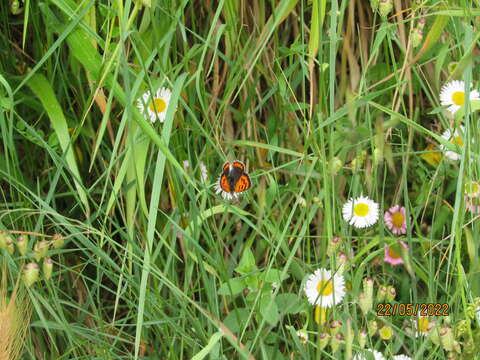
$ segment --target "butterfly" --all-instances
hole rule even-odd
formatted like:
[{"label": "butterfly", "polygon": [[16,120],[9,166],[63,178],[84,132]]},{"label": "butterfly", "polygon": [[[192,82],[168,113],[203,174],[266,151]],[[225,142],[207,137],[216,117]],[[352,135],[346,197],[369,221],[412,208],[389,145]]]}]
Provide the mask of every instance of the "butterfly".
[{"label": "butterfly", "polygon": [[215,188],[217,194],[221,194],[224,199],[230,200],[236,198],[251,187],[251,181],[249,175],[245,171],[245,166],[241,161],[236,160],[231,163],[228,162],[223,165],[222,173],[219,178]]}]

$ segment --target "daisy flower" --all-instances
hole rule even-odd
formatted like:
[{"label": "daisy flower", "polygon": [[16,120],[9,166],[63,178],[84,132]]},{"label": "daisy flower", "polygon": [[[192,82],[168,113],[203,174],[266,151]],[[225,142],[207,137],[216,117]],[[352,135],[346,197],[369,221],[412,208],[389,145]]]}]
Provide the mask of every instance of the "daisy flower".
[{"label": "daisy flower", "polygon": [[345,282],[343,276],[338,274],[332,274],[331,270],[321,269],[317,269],[314,273],[309,276],[306,282],[304,289],[309,302],[313,305],[317,305],[323,308],[329,308],[341,302],[345,294]]},{"label": "daisy flower", "polygon": [[[385,250],[385,254],[384,261],[389,263],[394,266],[397,265],[403,264],[404,262],[399,253],[390,247],[386,247]],[[403,248],[407,250],[408,249],[408,245],[404,242],[403,241],[399,241],[399,242]]]},{"label": "daisy flower", "polygon": [[375,350],[369,349],[368,348],[365,352],[369,354],[356,354],[353,358],[353,360],[372,360],[370,359],[377,360],[385,360],[385,358],[382,353],[379,352]]},{"label": "daisy flower", "polygon": [[[440,102],[442,106],[448,106],[448,110],[453,114],[460,109],[459,108],[465,104],[465,83],[462,81],[452,81],[442,86],[440,93]],[[469,94],[471,100],[480,100],[480,93],[476,90],[471,90]]]},{"label": "daisy flower", "polygon": [[[464,141],[457,128],[453,133],[449,128],[442,133],[442,138],[457,146],[459,150],[457,151],[461,151],[460,148],[464,146]],[[446,158],[454,161],[459,160],[461,156],[458,152],[449,150],[442,144],[440,144],[440,149],[443,151]],[[463,135],[464,131],[464,127],[460,126],[461,132]]]},{"label": "daisy flower", "polygon": [[412,360],[411,357],[401,354],[402,355],[397,355],[393,356],[393,360]]},{"label": "daisy flower", "polygon": [[384,220],[386,224],[390,231],[395,235],[400,235],[406,233],[406,211],[405,207],[401,207],[398,205],[396,205],[387,210],[384,215]]},{"label": "daisy flower", "polygon": [[415,335],[416,337],[423,336],[427,336],[432,328],[434,324],[430,321],[428,316],[425,316],[419,315],[414,324],[415,326]]},{"label": "daisy flower", "polygon": [[350,224],[357,228],[363,228],[368,227],[376,223],[378,219],[379,214],[379,208],[378,204],[371,200],[367,197],[359,197],[355,199],[351,197],[348,202],[344,204],[342,211],[344,220]]},{"label": "daisy flower", "polygon": [[137,101],[137,107],[141,113],[153,123],[158,119],[162,124],[165,120],[166,115],[171,96],[171,91],[167,88],[160,88],[153,94],[149,91],[145,92]]}]

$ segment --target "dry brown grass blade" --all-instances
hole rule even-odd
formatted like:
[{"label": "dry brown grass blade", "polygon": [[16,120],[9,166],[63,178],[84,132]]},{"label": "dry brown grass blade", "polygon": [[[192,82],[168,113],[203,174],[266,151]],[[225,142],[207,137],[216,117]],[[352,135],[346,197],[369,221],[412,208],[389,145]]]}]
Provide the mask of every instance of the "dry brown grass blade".
[{"label": "dry brown grass blade", "polygon": [[2,281],[0,285],[0,360],[14,360],[20,358],[27,329],[29,325],[31,310],[30,304],[23,290],[19,288],[19,281],[9,297],[7,286],[7,270],[5,265],[3,269]]}]

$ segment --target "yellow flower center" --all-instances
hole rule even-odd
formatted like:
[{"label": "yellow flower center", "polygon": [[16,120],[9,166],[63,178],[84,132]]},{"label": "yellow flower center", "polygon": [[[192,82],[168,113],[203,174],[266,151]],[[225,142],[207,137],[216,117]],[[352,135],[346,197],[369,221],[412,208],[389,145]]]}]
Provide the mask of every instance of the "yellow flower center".
[{"label": "yellow flower center", "polygon": [[396,212],[392,214],[392,222],[394,227],[398,228],[402,227],[404,223],[404,218],[405,220],[403,213],[399,211]]},{"label": "yellow flower center", "polygon": [[367,215],[369,211],[369,208],[367,204],[363,203],[359,203],[354,206],[354,214],[357,216],[363,217]]},{"label": "yellow flower center", "polygon": [[322,280],[318,282],[316,289],[320,296],[327,296],[333,293],[333,285],[332,281],[328,280]]},{"label": "yellow flower center", "polygon": [[379,334],[382,339],[384,340],[388,340],[393,337],[393,332],[391,328],[387,326],[383,326],[379,331]]},{"label": "yellow flower center", "polygon": [[459,136],[457,136],[455,137],[450,140],[452,144],[460,146],[463,146],[464,144],[464,143],[461,137]]},{"label": "yellow flower center", "polygon": [[465,101],[465,95],[463,91],[457,91],[452,94],[452,100],[454,104],[460,106],[464,105]]},{"label": "yellow flower center", "polygon": [[430,323],[427,317],[420,317],[418,320],[418,331],[421,332],[428,332],[428,328],[430,324]]},{"label": "yellow flower center", "polygon": [[388,248],[388,252],[389,256],[390,257],[394,259],[396,259],[400,258],[400,255],[395,252],[392,248]]},{"label": "yellow flower center", "polygon": [[163,113],[166,108],[166,103],[163,99],[159,98],[155,98],[149,105],[149,109],[153,112],[158,113]]}]

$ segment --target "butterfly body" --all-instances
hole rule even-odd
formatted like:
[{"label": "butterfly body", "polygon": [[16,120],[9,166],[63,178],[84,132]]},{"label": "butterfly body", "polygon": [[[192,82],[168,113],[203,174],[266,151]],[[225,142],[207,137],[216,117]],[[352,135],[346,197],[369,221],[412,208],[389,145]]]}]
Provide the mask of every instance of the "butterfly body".
[{"label": "butterfly body", "polygon": [[241,161],[236,160],[231,163],[228,162],[223,165],[223,169],[222,173],[219,178],[216,187],[216,192],[221,193],[224,198],[229,200],[238,197],[242,193],[247,190],[251,187],[251,181],[249,176],[245,170],[245,166]]}]

